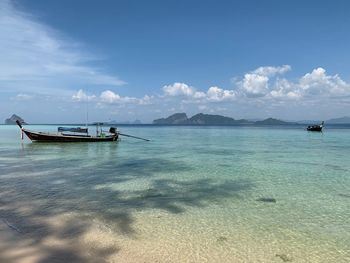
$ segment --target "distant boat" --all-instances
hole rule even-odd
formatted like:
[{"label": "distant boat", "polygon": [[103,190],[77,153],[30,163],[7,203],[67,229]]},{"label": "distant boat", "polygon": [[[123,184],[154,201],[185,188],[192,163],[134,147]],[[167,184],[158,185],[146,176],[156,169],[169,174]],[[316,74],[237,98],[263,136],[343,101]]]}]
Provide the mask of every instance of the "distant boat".
[{"label": "distant boat", "polygon": [[20,128],[22,132],[22,140],[23,138],[23,132],[31,141],[48,142],[96,142],[115,141],[118,139],[119,133],[116,128],[112,127],[110,128],[108,133],[102,131],[102,123],[96,123],[96,135],[92,136],[88,134],[88,128],[82,128],[78,127],[74,128],[68,127],[58,127],[57,133],[50,133],[44,132],[30,131],[22,127],[21,123],[17,119],[16,123]]},{"label": "distant boat", "polygon": [[88,128],[74,127],[58,127],[57,133],[53,133],[32,131],[23,128],[22,124],[17,119],[16,123],[20,128],[22,132],[22,140],[24,133],[31,141],[46,142],[99,142],[114,141],[118,140],[119,136],[124,136],[142,140],[149,141],[148,139],[143,138],[121,133],[114,127],[110,127],[108,132],[102,130],[103,123],[94,123],[96,126],[96,136],[89,135]]},{"label": "distant boat", "polygon": [[321,121],[323,122],[319,125],[311,125],[307,127],[307,131],[311,131],[322,132],[322,130],[324,126],[324,121]]}]

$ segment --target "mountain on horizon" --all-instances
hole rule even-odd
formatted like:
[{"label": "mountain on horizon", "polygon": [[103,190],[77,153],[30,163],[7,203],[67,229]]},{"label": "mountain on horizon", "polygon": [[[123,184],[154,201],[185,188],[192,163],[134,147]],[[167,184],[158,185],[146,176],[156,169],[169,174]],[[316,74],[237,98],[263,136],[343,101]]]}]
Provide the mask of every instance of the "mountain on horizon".
[{"label": "mountain on horizon", "polygon": [[336,118],[330,119],[324,122],[327,124],[350,124],[350,117],[339,117],[341,118]]},{"label": "mountain on horizon", "polygon": [[350,124],[350,117],[349,117],[343,116],[345,117],[334,118],[326,120],[303,120],[295,121],[299,124],[307,124],[311,125],[314,124],[318,124],[324,121],[326,125],[329,124]]},{"label": "mountain on horizon", "polygon": [[253,123],[256,125],[285,125],[298,124],[294,122],[289,122],[280,120],[278,119],[272,118],[268,118],[266,119],[261,121],[257,121]]},{"label": "mountain on horizon", "polygon": [[154,120],[152,124],[161,125],[286,125],[297,124],[294,122],[288,122],[280,120],[273,118],[268,118],[264,120],[256,121],[251,121],[243,119],[236,120],[233,118],[225,116],[200,113],[195,115],[190,118],[188,118],[186,113],[176,113],[166,118],[162,118]]}]

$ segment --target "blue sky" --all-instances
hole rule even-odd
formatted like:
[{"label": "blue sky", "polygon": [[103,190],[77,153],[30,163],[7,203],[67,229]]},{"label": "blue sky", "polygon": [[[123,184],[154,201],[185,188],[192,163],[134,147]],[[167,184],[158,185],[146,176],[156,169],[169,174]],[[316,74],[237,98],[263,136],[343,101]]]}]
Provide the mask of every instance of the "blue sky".
[{"label": "blue sky", "polygon": [[350,3],[346,1],[139,1],[88,1],[0,0],[0,119],[5,119],[13,113],[20,115],[29,122],[85,122],[87,104],[91,121],[115,120],[120,121],[140,119],[145,122],[177,112],[186,112],[190,115],[200,112],[225,115],[237,118],[260,118],[275,117],[289,120],[314,119],[324,119],[349,115],[350,97],[350,33]]}]

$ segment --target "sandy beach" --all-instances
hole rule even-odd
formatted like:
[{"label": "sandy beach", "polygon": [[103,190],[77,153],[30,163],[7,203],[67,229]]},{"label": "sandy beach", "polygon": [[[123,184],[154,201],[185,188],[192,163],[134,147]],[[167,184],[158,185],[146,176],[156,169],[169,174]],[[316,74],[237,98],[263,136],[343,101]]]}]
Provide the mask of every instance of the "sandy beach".
[{"label": "sandy beach", "polygon": [[[311,237],[307,247],[293,245],[289,247],[286,243],[272,242],[277,237],[275,233],[270,232],[271,236],[263,237],[253,229],[242,231],[243,224],[237,225],[237,229],[223,232],[219,222],[213,220],[210,229],[201,226],[209,222],[187,221],[163,212],[155,214],[141,212],[134,220],[137,226],[131,234],[127,234],[99,219],[75,213],[62,214],[52,217],[34,216],[26,217],[26,219],[2,218],[0,224],[0,262],[17,263],[70,262],[125,262],[129,263],[150,262],[271,262],[329,262],[333,260],[346,263],[349,258],[349,253],[344,250],[331,255],[323,256],[314,252],[320,250],[319,243],[314,243]],[[287,230],[280,229],[280,235],[292,234]],[[330,249],[329,245],[323,243],[324,249]],[[29,213],[23,209],[22,213]]]}]

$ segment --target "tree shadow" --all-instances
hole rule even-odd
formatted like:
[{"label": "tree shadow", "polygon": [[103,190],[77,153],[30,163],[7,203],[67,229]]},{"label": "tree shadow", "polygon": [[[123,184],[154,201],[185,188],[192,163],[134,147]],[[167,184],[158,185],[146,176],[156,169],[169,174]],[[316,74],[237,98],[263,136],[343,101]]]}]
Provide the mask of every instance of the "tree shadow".
[{"label": "tree shadow", "polygon": [[[23,213],[19,212],[20,207],[12,208],[10,212],[6,211],[2,207],[0,208],[2,219],[0,223],[0,231],[1,235],[0,240],[0,262],[16,263],[17,262],[36,262],[40,263],[49,262],[107,262],[109,257],[120,251],[118,247],[114,245],[104,245],[95,242],[88,247],[88,252],[86,245],[80,245],[80,239],[90,228],[90,223],[80,217],[66,219],[63,217],[57,219],[59,226],[55,226],[44,220],[40,216],[30,213],[23,218]],[[15,232],[5,228],[4,225],[16,226],[17,231]]]},{"label": "tree shadow", "polygon": [[[96,249],[88,254],[76,242],[90,230],[92,222],[91,218],[98,218],[113,230],[123,235],[131,237],[138,236],[135,228],[134,213],[140,210],[152,210],[157,209],[174,214],[185,213],[188,207],[195,207],[202,208],[211,204],[215,204],[226,198],[240,198],[240,194],[252,188],[253,184],[247,180],[235,180],[219,181],[212,179],[177,180],[171,177],[174,173],[191,172],[193,168],[182,161],[152,157],[118,158],[115,147],[106,151],[102,145],[99,151],[103,154],[100,159],[96,161],[95,148],[84,145],[78,155],[66,159],[65,154],[70,154],[79,147],[54,146],[55,150],[53,155],[51,148],[37,146],[23,151],[5,153],[7,162],[1,167],[0,180],[0,217],[19,229],[21,233],[15,233],[23,242],[23,247],[30,247],[34,244],[40,244],[45,253],[37,262],[55,262],[56,258],[69,262],[86,262],[92,259],[102,259],[97,262],[102,262],[111,255],[118,252],[119,248],[111,247],[100,247],[96,244]],[[63,223],[58,227],[54,227],[45,219],[57,217],[74,212],[74,217]],[[49,239],[54,239],[71,245],[62,247],[58,246],[48,247],[45,242]],[[5,245],[0,247],[0,261],[3,254],[10,248]],[[142,180],[148,183],[138,188],[131,187]],[[5,262],[16,262],[16,257],[7,257]],[[122,186],[131,184],[126,188]]]},{"label": "tree shadow", "polygon": [[186,207],[196,207],[200,208],[214,203],[215,205],[225,198],[240,198],[240,192],[248,190],[254,186],[247,180],[230,180],[219,182],[213,179],[199,179],[188,181],[179,181],[172,179],[154,179],[152,183],[151,187],[147,189],[138,191],[133,191],[130,196],[123,202],[131,208],[135,206],[144,209],[157,209],[164,210],[171,213],[182,213],[186,211]]}]

